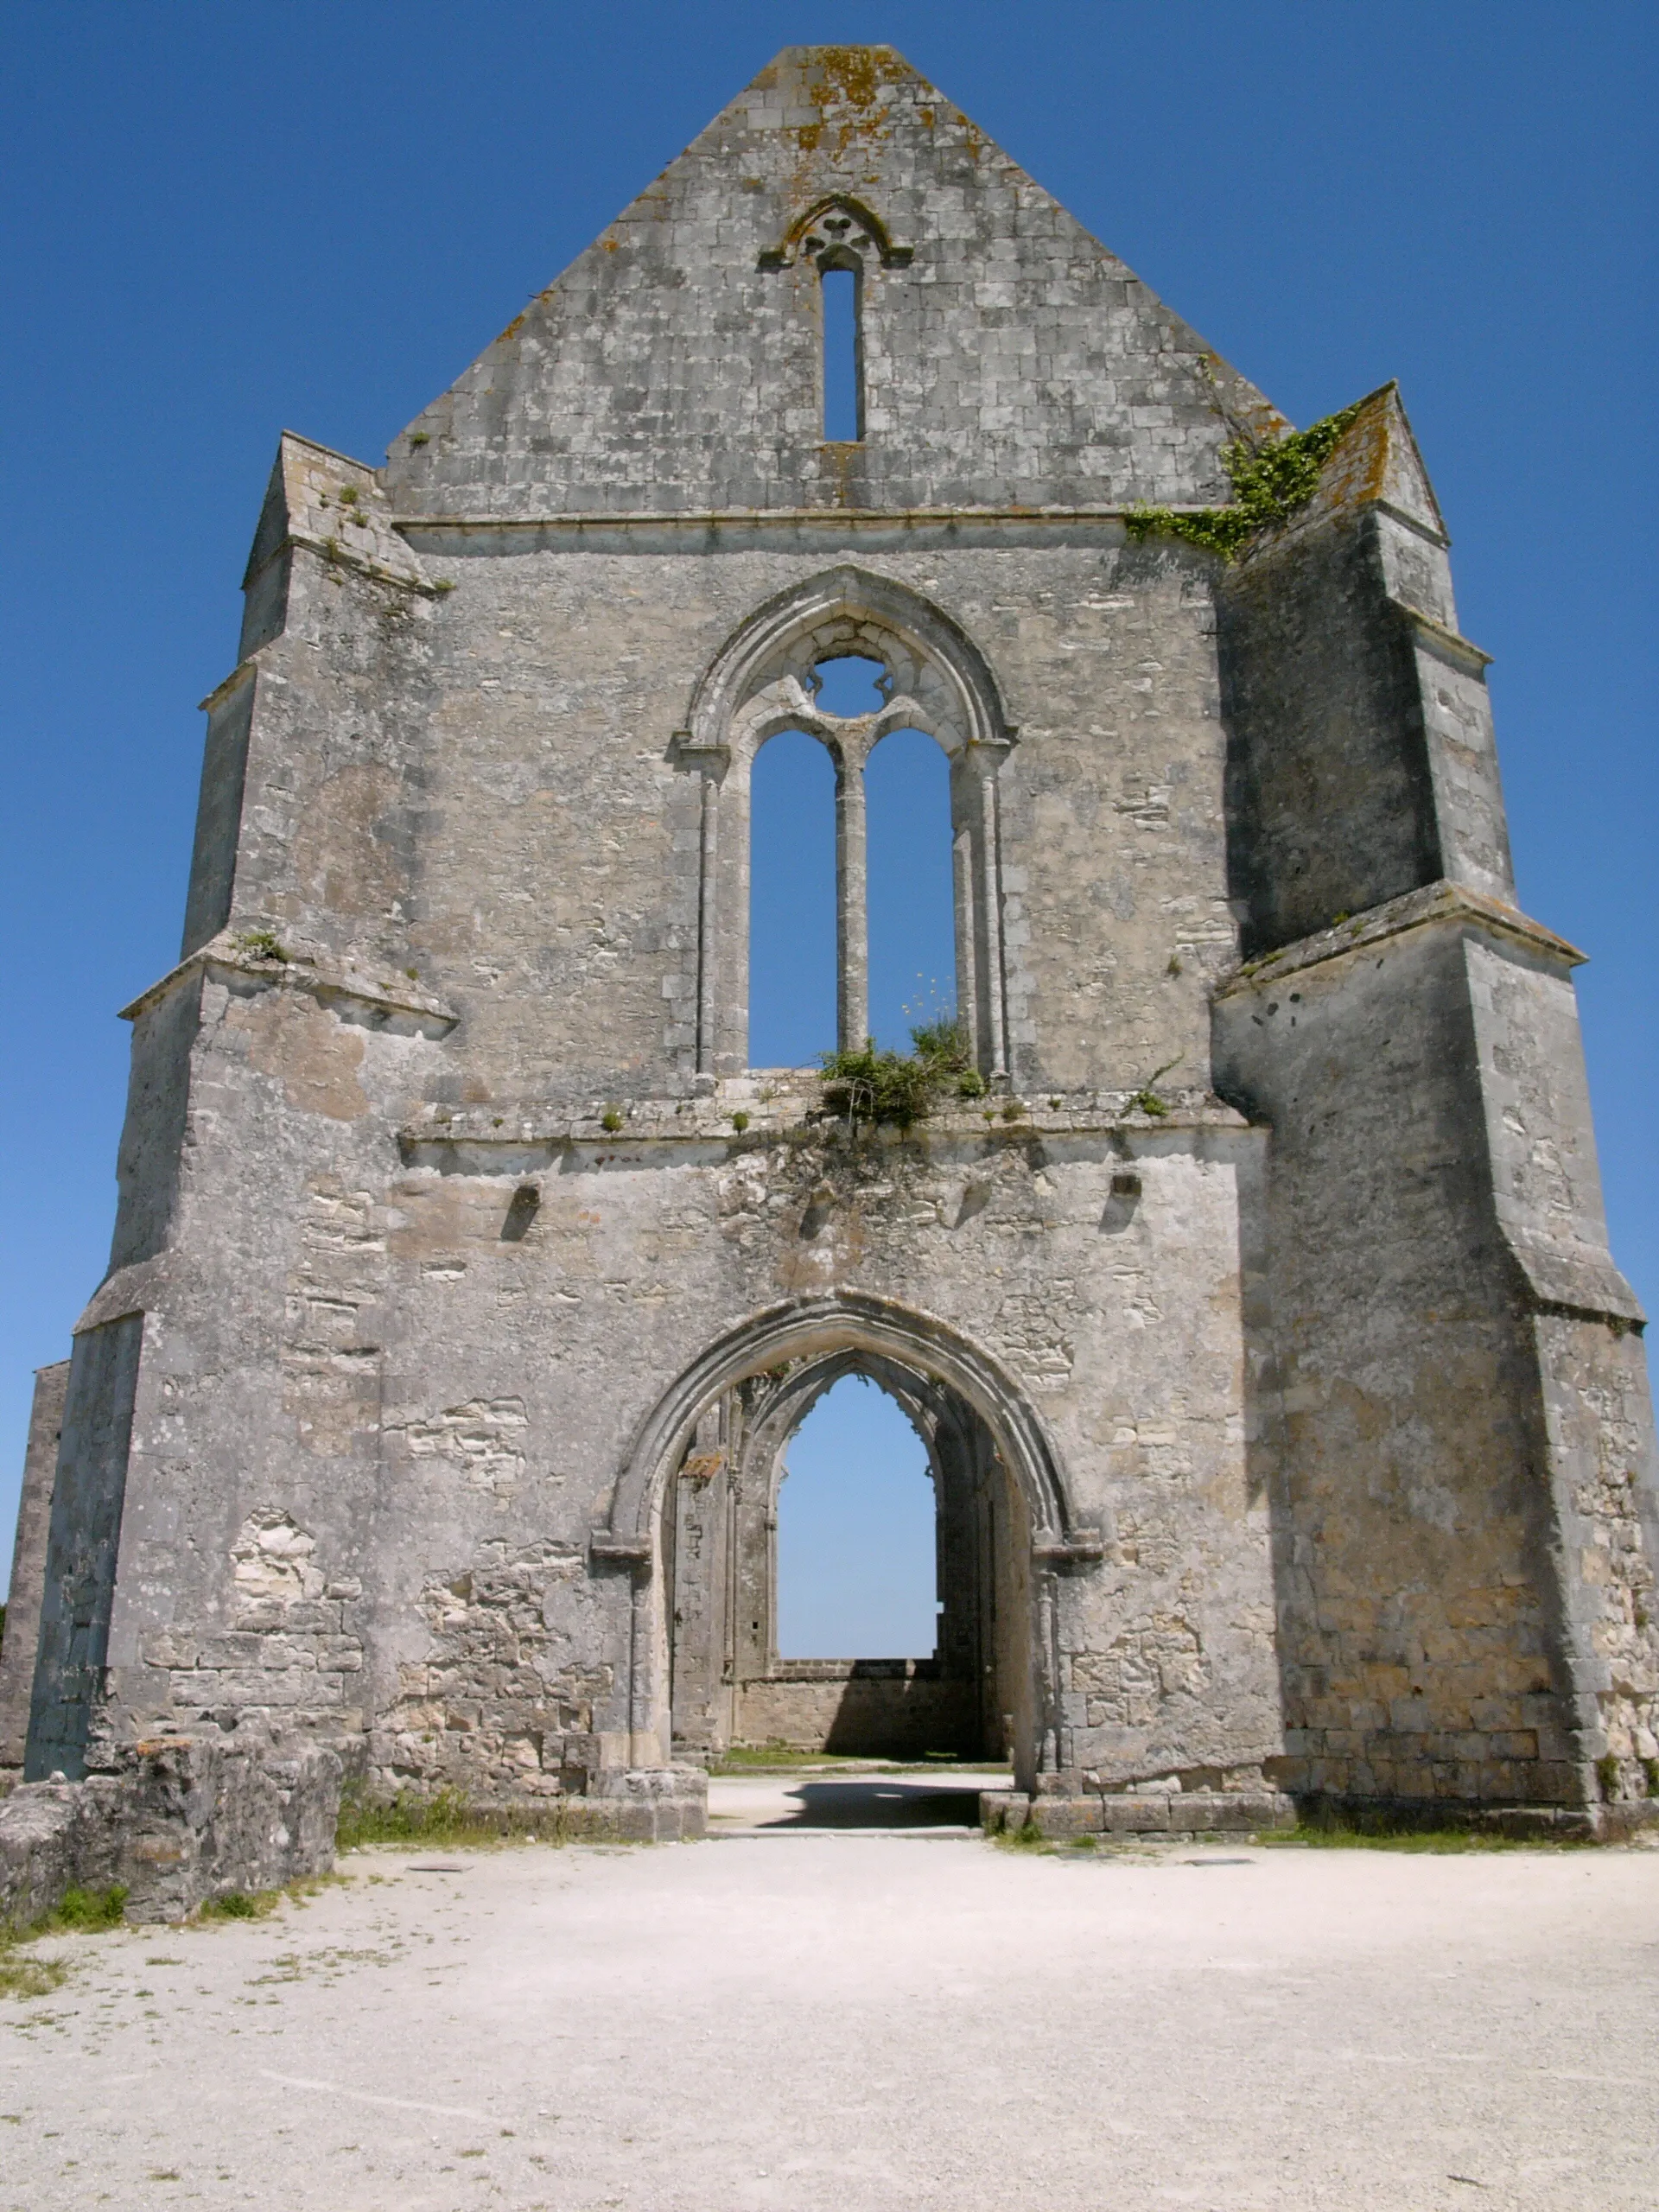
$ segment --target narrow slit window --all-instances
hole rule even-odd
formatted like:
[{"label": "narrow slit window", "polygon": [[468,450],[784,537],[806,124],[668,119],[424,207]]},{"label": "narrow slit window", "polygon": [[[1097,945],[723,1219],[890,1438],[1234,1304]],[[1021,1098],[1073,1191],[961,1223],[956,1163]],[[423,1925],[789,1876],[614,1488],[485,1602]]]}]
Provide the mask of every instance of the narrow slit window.
[{"label": "narrow slit window", "polygon": [[861,273],[856,268],[840,266],[823,269],[820,280],[823,339],[823,436],[826,442],[849,442],[860,441],[863,434],[862,355],[861,319]]}]

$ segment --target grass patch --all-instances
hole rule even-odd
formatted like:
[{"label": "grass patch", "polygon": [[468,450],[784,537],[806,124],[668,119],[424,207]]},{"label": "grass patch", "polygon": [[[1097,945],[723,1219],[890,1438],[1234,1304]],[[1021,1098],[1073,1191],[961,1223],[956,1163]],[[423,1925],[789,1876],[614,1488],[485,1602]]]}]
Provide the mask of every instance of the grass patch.
[{"label": "grass patch", "polygon": [[342,1794],[335,1848],[342,1852],[377,1846],[496,1846],[516,1840],[556,1843],[565,1840],[567,1821],[561,1808],[494,1808],[474,1805],[464,1792],[448,1788],[429,1795],[407,1789],[390,1799],[372,1797],[365,1790],[348,1787]]},{"label": "grass patch", "polygon": [[194,1916],[200,1922],[259,1920],[269,1917],[282,1903],[284,1892],[279,1889],[252,1892],[229,1891],[204,1901]]},{"label": "grass patch", "polygon": [[731,1775],[776,1770],[793,1770],[809,1767],[851,1768],[876,1772],[894,1771],[893,1764],[855,1755],[836,1754],[796,1745],[730,1746],[708,1770],[713,1775]]},{"label": "grass patch", "polygon": [[1435,1827],[1413,1826],[1379,1816],[1376,1820],[1305,1820],[1285,1828],[1258,1831],[1251,1840],[1266,1847],[1376,1850],[1422,1854],[1451,1854],[1593,1847],[1589,1838],[1543,1836],[1518,1838],[1486,1828],[1451,1826]]},{"label": "grass patch", "polygon": [[70,1972],[70,1961],[23,1955],[24,1948],[42,1936],[67,1933],[105,1932],[123,1923],[128,1889],[119,1884],[99,1890],[73,1887],[67,1891],[55,1909],[26,1928],[0,1933],[0,1995],[24,1999],[42,1996],[60,1986]]},{"label": "grass patch", "polygon": [[105,1930],[122,1924],[129,1891],[124,1885],[118,1884],[99,1891],[73,1887],[66,1891],[57,1908],[38,1928],[36,1933]]},{"label": "grass patch", "polygon": [[0,1996],[26,2000],[43,1996],[60,1987],[67,1977],[69,1968],[67,1961],[18,1955],[17,1943],[11,1941],[0,1947]]},{"label": "grass patch", "polygon": [[997,1847],[1012,1852],[1028,1853],[1053,1853],[1057,1847],[1044,1836],[1038,1821],[1028,1818],[1020,1827],[1012,1829],[1003,1828],[995,1832],[992,1840]]}]

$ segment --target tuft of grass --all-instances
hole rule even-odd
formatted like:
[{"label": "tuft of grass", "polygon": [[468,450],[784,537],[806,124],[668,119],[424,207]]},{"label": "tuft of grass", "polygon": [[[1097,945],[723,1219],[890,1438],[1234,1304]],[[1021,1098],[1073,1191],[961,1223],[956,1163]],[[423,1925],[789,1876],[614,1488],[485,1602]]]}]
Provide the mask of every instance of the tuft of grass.
[{"label": "tuft of grass", "polygon": [[373,1797],[360,1788],[348,1787],[342,1794],[335,1848],[343,1852],[374,1846],[432,1845],[487,1847],[524,1837],[552,1844],[564,1840],[566,1821],[562,1808],[496,1808],[474,1806],[463,1792],[448,1787],[430,1794],[404,1789],[391,1799]]},{"label": "tuft of grass", "polygon": [[275,932],[265,927],[242,931],[235,941],[244,952],[257,959],[285,962],[289,957]]},{"label": "tuft of grass", "polygon": [[26,2000],[43,1996],[60,1987],[67,1977],[69,1967],[65,1961],[19,1956],[15,1942],[0,1945],[0,1996]]},{"label": "tuft of grass", "polygon": [[283,1892],[280,1889],[255,1892],[229,1891],[207,1900],[199,1908],[195,1917],[200,1921],[263,1919],[270,1916],[283,1901]]},{"label": "tuft of grass", "polygon": [[54,1932],[68,1930],[105,1930],[122,1924],[129,1891],[124,1885],[116,1884],[99,1891],[73,1887],[65,1892],[57,1908],[38,1932]]},{"label": "tuft of grass", "polygon": [[113,1885],[101,1891],[76,1887],[67,1890],[54,1910],[24,1929],[0,1931],[0,1995],[26,1999],[44,1995],[60,1986],[70,1971],[70,1961],[22,1955],[24,1948],[41,1936],[65,1933],[105,1932],[122,1924],[129,1891],[124,1885]]},{"label": "tuft of grass", "polygon": [[897,1127],[903,1133],[928,1115],[936,1095],[949,1090],[963,1097],[984,1095],[984,1079],[972,1065],[964,1032],[955,1018],[941,1018],[915,1026],[911,1032],[913,1050],[909,1055],[878,1048],[870,1039],[860,1051],[840,1051],[822,1054],[825,1103],[855,1128],[860,1122]]},{"label": "tuft of grass", "polygon": [[1166,1118],[1171,1109],[1167,1102],[1158,1094],[1154,1087],[1160,1077],[1178,1065],[1183,1055],[1178,1054],[1175,1058],[1162,1065],[1156,1070],[1143,1086],[1132,1095],[1128,1103],[1128,1110],[1140,1113],[1153,1118]]}]

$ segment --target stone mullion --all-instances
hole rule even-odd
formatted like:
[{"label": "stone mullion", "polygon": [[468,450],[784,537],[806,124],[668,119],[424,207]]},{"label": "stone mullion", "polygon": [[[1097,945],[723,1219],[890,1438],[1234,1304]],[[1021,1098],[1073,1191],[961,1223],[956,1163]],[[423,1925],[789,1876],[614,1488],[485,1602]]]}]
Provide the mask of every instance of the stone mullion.
[{"label": "stone mullion", "polygon": [[869,1033],[867,823],[862,755],[849,748],[837,753],[836,795],[838,1043],[842,1051],[861,1050]]}]

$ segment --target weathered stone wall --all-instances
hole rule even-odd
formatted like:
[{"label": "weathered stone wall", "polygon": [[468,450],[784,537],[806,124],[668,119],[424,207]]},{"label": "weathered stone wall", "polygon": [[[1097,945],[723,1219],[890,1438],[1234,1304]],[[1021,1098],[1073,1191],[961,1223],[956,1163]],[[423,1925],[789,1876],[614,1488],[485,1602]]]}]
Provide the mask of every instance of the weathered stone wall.
[{"label": "weathered stone wall", "polygon": [[[403,513],[474,516],[845,507],[899,510],[1224,498],[1218,450],[1229,434],[1217,400],[1247,420],[1278,421],[1268,403],[891,48],[788,48],[394,444],[388,478]],[[819,383],[819,280],[800,220],[838,193],[870,212],[906,258],[895,262],[878,230],[863,257],[866,435],[861,444],[824,446]],[[787,266],[762,268],[761,257],[781,250]]]},{"label": "weathered stone wall", "polygon": [[0,1774],[22,1767],[37,1653],[52,1501],[70,1363],[62,1362],[36,1370],[6,1611],[4,1642],[0,1647]]},{"label": "weathered stone wall", "polygon": [[229,1737],[212,1726],[134,1745],[110,1769],[73,1782],[60,1777],[17,1788],[0,1807],[0,1930],[24,1929],[54,1909],[68,1888],[124,1888],[126,1916],[140,1922],[181,1920],[214,1897],[268,1890],[328,1871],[333,1863],[342,1770],[339,1756],[322,1744],[248,1725]]},{"label": "weathered stone wall", "polygon": [[[1627,1761],[1651,1738],[1654,1643],[1636,1621],[1650,1569],[1633,1541],[1642,1494],[1651,1495],[1652,1437],[1629,1330],[1637,1309],[1605,1254],[1586,1118],[1573,1111],[1571,1071],[1542,1020],[1493,1028],[1506,983],[1571,997],[1567,949],[1508,912],[1444,893],[1383,909],[1233,983],[1217,1007],[1223,1087],[1274,1127],[1268,1214],[1273,1424],[1264,1439],[1278,1521],[1280,1624],[1290,1787],[1353,1797],[1575,1802],[1603,1794],[1592,1773],[1609,1719]],[[1531,1206],[1516,1179],[1495,1179],[1488,1114],[1511,1121],[1510,1150],[1541,1166],[1558,1205]],[[1553,1260],[1559,1275],[1576,1264],[1572,1320],[1539,1319],[1536,1287]],[[1551,1080],[1567,1091],[1527,1130],[1506,1095]]]},{"label": "weathered stone wall", "polygon": [[1514,887],[1484,671],[1487,657],[1459,636],[1444,526],[1394,386],[1365,401],[1307,508],[1284,531],[1269,536],[1224,577],[1217,593],[1224,691],[1230,741],[1229,801],[1232,887],[1245,918],[1244,950],[1257,956],[1441,879],[1512,904]]},{"label": "weathered stone wall", "polygon": [[848,1756],[913,1757],[959,1746],[972,1751],[976,1719],[971,1686],[942,1675],[936,1662],[924,1660],[783,1662],[774,1674],[742,1683],[735,1704],[734,1741],[751,1745],[792,1745]]},{"label": "weathered stone wall", "polygon": [[[884,48],[788,52],[398,442],[385,472],[284,437],[250,557],[241,664],[213,697],[182,964],[139,1000],[112,1269],[79,1325],[57,1484],[29,1770],[111,1762],[157,1727],[268,1719],[340,1744],[375,1783],[566,1804],[645,1834],[696,1828],[697,1781],[672,1771],[671,1491],[729,1393],[825,1357],[896,1362],[981,1423],[1002,1489],[973,1635],[1025,1786],[1101,1825],[1274,1813],[1274,1783],[1366,1797],[1637,1802],[1654,1758],[1650,1440],[1635,1308],[1606,1256],[1565,947],[1515,914],[1479,652],[1456,636],[1443,524],[1391,387],[1358,410],[1304,514],[1229,570],[1166,537],[1129,543],[1122,503],[1221,498],[1223,444],[1280,418],[968,124]],[[904,709],[950,752],[959,946],[983,1100],[957,1099],[904,1139],[827,1120],[809,1078],[747,1067],[747,767],[766,735],[809,718],[838,759],[843,852],[856,852],[858,730],[816,714],[816,660],[867,640],[905,675]],[[867,436],[853,448],[819,439],[816,234],[864,258]],[[813,1700],[757,1646],[696,1688],[706,1750],[752,1688],[792,1726]]]}]

